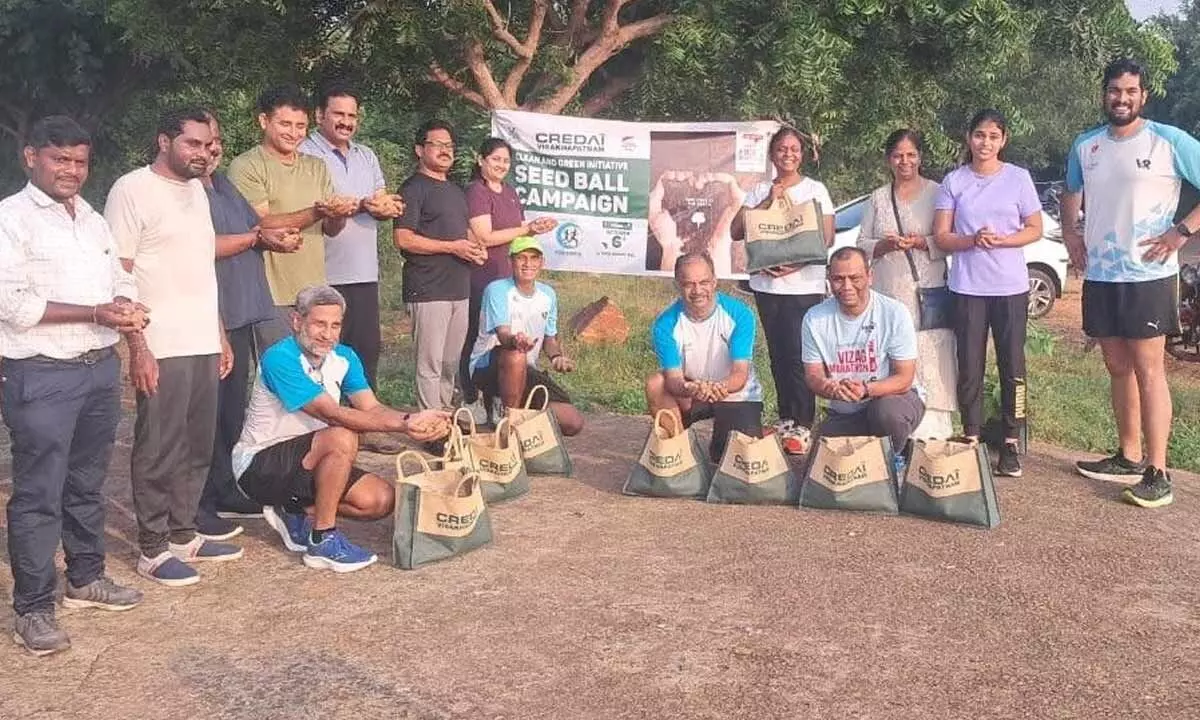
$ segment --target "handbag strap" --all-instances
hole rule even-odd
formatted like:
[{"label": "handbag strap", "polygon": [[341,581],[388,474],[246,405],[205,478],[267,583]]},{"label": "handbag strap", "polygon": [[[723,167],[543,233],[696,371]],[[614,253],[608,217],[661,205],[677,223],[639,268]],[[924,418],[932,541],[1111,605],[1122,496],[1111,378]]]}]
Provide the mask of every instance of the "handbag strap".
[{"label": "handbag strap", "polygon": [[[897,227],[898,233],[903,236],[904,232],[897,200],[896,192],[894,182],[890,187],[890,191],[891,203]],[[919,274],[911,250],[903,250],[909,265],[913,280],[919,285]]]}]

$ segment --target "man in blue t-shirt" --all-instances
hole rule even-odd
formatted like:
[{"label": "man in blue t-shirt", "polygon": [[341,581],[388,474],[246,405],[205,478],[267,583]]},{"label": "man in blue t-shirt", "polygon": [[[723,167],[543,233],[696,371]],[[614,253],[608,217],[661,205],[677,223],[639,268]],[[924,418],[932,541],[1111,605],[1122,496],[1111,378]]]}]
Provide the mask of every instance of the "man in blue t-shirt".
[{"label": "man in blue t-shirt", "polygon": [[680,297],[657,317],[652,327],[652,339],[660,370],[647,379],[644,391],[652,416],[665,409],[677,414],[685,427],[704,419],[713,419],[714,427],[709,452],[713,462],[719,462],[733,429],[756,438],[762,435],[762,390],[753,367],[753,353],[756,324],[754,313],[744,303],[716,291],[717,284],[713,260],[705,253],[686,253],[678,258],[674,266],[675,281]]},{"label": "man in blue t-shirt", "polygon": [[298,294],[292,317],[293,334],[270,347],[262,356],[241,437],[232,452],[232,465],[239,489],[250,499],[264,507],[264,517],[292,552],[303,552],[306,566],[349,573],[375,563],[376,556],[349,542],[335,527],[336,516],[368,520],[386,517],[394,511],[393,483],[353,465],[359,446],[359,433],[374,432],[404,433],[421,442],[435,441],[449,432],[449,415],[439,410],[407,414],[380,403],[369,386],[361,360],[352,349],[338,342],[345,311],[345,299],[330,286],[307,287]]},{"label": "man in blue t-shirt", "polygon": [[572,405],[568,395],[549,374],[536,366],[544,348],[551,370],[562,373],[573,372],[575,363],[564,354],[557,335],[557,295],[551,287],[536,280],[545,264],[539,240],[529,235],[513,239],[509,251],[512,261],[512,277],[492,281],[484,290],[478,333],[469,360],[472,381],[483,395],[485,407],[491,407],[491,399],[499,397],[505,408],[522,408],[532,389],[540,385],[546,387],[549,405],[564,436],[574,436],[583,430],[584,416]]},{"label": "man in blue t-shirt", "polygon": [[[1110,376],[1112,399],[1120,447],[1113,457],[1076,463],[1080,474],[1095,479],[1138,483],[1124,490],[1125,500],[1143,507],[1160,507],[1172,503],[1171,481],[1165,470],[1173,406],[1165,374],[1165,337],[1179,333],[1178,251],[1200,228],[1200,206],[1191,210],[1181,222],[1175,223],[1183,180],[1200,187],[1200,142],[1182,130],[1141,118],[1147,96],[1144,68],[1129,59],[1113,61],[1105,70],[1102,87],[1106,124],[1083,133],[1075,141],[1067,160],[1067,193],[1063,199],[1063,235],[1074,265],[1085,271],[1082,302],[1084,331],[1100,344]],[[1084,232],[1079,234],[1079,216],[1085,193],[1087,202]]]},{"label": "man in blue t-shirt", "polygon": [[899,454],[923,418],[925,407],[920,388],[914,384],[918,354],[916,329],[912,318],[904,304],[871,290],[872,278],[867,255],[858,247],[845,247],[832,254],[826,273],[833,295],[807,312],[802,327],[802,357],[807,385],[819,396],[829,400],[829,413],[816,432],[825,437],[852,436],[890,437],[893,451]]}]

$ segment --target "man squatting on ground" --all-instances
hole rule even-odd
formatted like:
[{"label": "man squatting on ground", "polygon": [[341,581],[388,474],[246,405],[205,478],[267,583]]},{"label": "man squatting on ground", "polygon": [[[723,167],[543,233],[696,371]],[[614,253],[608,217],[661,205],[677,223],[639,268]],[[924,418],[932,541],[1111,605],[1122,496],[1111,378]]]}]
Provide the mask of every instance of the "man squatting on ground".
[{"label": "man squatting on ground", "polygon": [[22,156],[30,181],[21,191],[0,201],[0,407],[11,438],[13,485],[7,508],[7,545],[13,579],[14,641],[39,656],[70,648],[70,639],[55,618],[55,555],[60,539],[67,559],[63,607],[128,610],[142,601],[142,592],[118,585],[105,575],[105,508],[101,491],[111,456],[121,409],[120,362],[114,349],[120,334],[140,331],[146,326],[148,308],[134,302],[139,297],[133,277],[122,267],[107,223],[79,194],[89,172],[91,141],[88,133],[70,118],[52,115],[33,124]]},{"label": "man squatting on ground", "polygon": [[367,521],[387,517],[395,510],[393,483],[353,465],[359,446],[360,432],[400,432],[422,443],[438,440],[449,432],[449,414],[439,410],[408,414],[380,403],[368,384],[361,360],[351,348],[338,343],[346,305],[339,292],[325,285],[303,289],[297,297],[291,319],[293,335],[271,346],[262,358],[254,386],[241,439],[233,450],[233,467],[240,489],[248,498],[264,506],[264,516],[291,552],[302,552],[306,566],[350,573],[376,562],[377,556],[355,545],[335,528],[338,515]]},{"label": "man squatting on ground", "polygon": [[528,235],[513,239],[509,251],[512,258],[512,277],[492,281],[485,287],[480,315],[479,332],[469,362],[474,386],[484,395],[486,408],[498,396],[506,409],[522,407],[531,390],[539,385],[546,386],[549,405],[564,436],[576,436],[584,427],[584,417],[571,403],[569,396],[547,372],[538,369],[537,362],[542,350],[546,351],[550,367],[557,372],[565,373],[574,371],[574,362],[565,355],[557,335],[558,298],[551,287],[537,280],[544,264],[543,251],[537,239]]},{"label": "man squatting on ground", "polygon": [[916,328],[905,305],[871,289],[872,275],[866,253],[859,247],[845,247],[833,252],[826,272],[833,295],[808,311],[802,324],[803,357],[806,383],[819,396],[829,400],[829,412],[815,434],[826,437],[855,436],[889,437],[899,472],[906,443],[923,418],[925,407],[920,388],[914,384],[918,357]]},{"label": "man squatting on ground", "polygon": [[719,462],[732,431],[737,430],[753,437],[762,437],[762,389],[753,367],[753,350],[757,322],[753,312],[741,301],[716,291],[717,282],[713,262],[706,253],[686,253],[677,258],[674,269],[675,281],[680,297],[657,317],[652,326],[652,340],[661,370],[647,379],[644,391],[652,416],[664,409],[676,412],[685,427],[704,419],[713,419],[713,432],[709,452],[714,462]]}]

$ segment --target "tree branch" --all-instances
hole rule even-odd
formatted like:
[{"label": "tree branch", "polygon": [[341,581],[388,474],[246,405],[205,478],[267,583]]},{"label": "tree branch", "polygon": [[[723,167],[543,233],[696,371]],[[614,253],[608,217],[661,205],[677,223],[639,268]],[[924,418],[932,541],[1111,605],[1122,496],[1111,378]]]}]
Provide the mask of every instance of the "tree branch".
[{"label": "tree branch", "polygon": [[565,40],[567,46],[572,47],[577,43],[579,34],[587,25],[587,11],[591,0],[573,0],[569,16]]},{"label": "tree branch", "polygon": [[[557,114],[576,96],[593,72],[629,44],[639,39],[656,34],[674,20],[674,16],[670,14],[662,14],[638,21],[625,26],[603,31],[598,39],[591,44],[580,56],[572,69],[569,79],[550,97],[534,105],[534,112]],[[606,20],[609,12],[615,7],[617,11],[629,0],[609,0],[610,4],[606,9]]]},{"label": "tree branch", "polygon": [[445,88],[452,93],[486,110],[490,109],[489,105],[481,94],[469,88],[462,82],[450,76],[440,64],[435,61],[430,64],[429,76],[432,80]]},{"label": "tree branch", "polygon": [[602,89],[596,94],[587,99],[583,104],[581,110],[581,115],[585,117],[592,117],[606,109],[622,94],[631,88],[636,82],[637,78],[633,74],[616,76],[609,78]]},{"label": "tree branch", "polygon": [[510,107],[516,107],[518,103],[517,95],[520,85],[531,65],[541,41],[541,37],[544,25],[549,8],[549,0],[534,0],[534,6],[530,21],[529,28],[523,47],[523,52],[518,52],[518,61],[510,71],[503,84],[503,95]]},{"label": "tree branch", "polygon": [[507,28],[508,22],[499,12],[492,0],[483,0],[484,8],[489,16],[494,36],[510,47],[519,58],[525,58],[528,51],[525,45],[518,40]]},{"label": "tree branch", "polygon": [[468,67],[475,79],[475,83],[487,104],[485,107],[492,109],[501,109],[510,108],[494,78],[488,65],[482,43],[477,40],[470,40],[465,48],[464,55]]}]

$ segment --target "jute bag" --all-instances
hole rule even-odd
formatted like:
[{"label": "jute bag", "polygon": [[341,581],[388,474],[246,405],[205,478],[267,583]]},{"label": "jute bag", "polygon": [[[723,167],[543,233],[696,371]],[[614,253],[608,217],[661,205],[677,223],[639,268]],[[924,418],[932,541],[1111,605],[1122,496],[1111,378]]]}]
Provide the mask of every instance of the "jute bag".
[{"label": "jute bag", "polygon": [[[530,488],[530,481],[521,456],[519,442],[512,427],[507,418],[501,420],[490,434],[478,432],[473,418],[465,407],[455,412],[453,432],[459,431],[458,419],[459,413],[465,413],[470,422],[471,433],[464,436],[459,432],[459,448],[456,453],[465,458],[466,464],[479,475],[485,502],[491,505],[526,494]],[[449,442],[446,451],[450,452]]]},{"label": "jute bag", "polygon": [[677,413],[661,409],[656,415],[648,438],[639,459],[630,472],[623,489],[624,494],[657,497],[686,497],[703,499],[707,497],[712,476],[712,468],[705,451],[693,431],[685,428]]},{"label": "jute bag", "polygon": [[775,434],[762,438],[755,438],[735,430],[731,433],[720,463],[714,476],[706,500],[711,503],[752,504],[796,504],[799,497],[799,483],[791,469]]},{"label": "jute bag", "polygon": [[[490,543],[492,539],[492,528],[477,474],[462,467],[433,470],[423,456],[413,451],[404,451],[396,459],[398,479],[396,491],[393,538],[394,563],[404,569],[411,569],[466,553]],[[405,473],[404,460],[415,458],[421,466],[421,471],[414,474]]]},{"label": "jute bag", "polygon": [[[544,385],[538,385],[531,390],[523,408],[508,408],[507,418],[517,434],[526,472],[530,475],[559,475],[569,477],[573,474],[573,464],[568,454],[556,419],[549,407],[549,392]],[[541,409],[532,409],[532,403],[539,390],[545,395],[545,401]]]},{"label": "jute bag", "polygon": [[747,272],[753,272],[776,266],[787,265],[827,264],[827,250],[823,233],[823,215],[820,207],[814,199],[794,204],[786,194],[766,209],[749,209],[745,211],[745,222],[747,265]]},{"label": "jute bag", "polygon": [[993,477],[986,449],[983,444],[930,440],[919,440],[914,443],[913,453],[902,490],[900,508],[903,513],[990,528],[1000,525],[1000,517]]},{"label": "jute bag", "polygon": [[861,511],[894,514],[898,513],[897,484],[890,441],[887,437],[821,437],[812,450],[802,486],[799,503],[802,507]]}]

